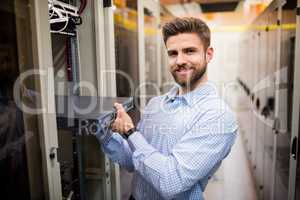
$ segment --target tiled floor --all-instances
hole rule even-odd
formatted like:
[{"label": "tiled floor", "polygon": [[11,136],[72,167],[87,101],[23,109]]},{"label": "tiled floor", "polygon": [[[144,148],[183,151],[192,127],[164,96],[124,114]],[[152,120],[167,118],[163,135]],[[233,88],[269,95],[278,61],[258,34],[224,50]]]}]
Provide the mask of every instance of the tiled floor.
[{"label": "tiled floor", "polygon": [[223,162],[220,168],[215,175],[210,181],[205,191],[205,199],[208,200],[257,200],[256,192],[255,188],[254,181],[251,174],[249,164],[247,160],[245,151],[243,145],[241,136],[239,135],[229,155]]}]

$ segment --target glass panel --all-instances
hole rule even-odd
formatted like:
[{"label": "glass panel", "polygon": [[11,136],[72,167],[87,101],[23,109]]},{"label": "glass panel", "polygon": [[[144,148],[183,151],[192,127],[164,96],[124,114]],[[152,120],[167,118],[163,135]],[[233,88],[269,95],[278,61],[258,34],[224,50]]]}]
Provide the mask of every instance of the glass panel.
[{"label": "glass panel", "polygon": [[[35,7],[27,0],[2,0],[0,6],[0,15],[1,19],[6,19],[1,21],[0,32],[0,177],[1,199],[46,199],[44,190],[42,162],[40,138],[42,134],[39,130],[39,120],[36,114],[31,112],[23,112],[25,105],[33,109],[38,107],[36,104],[39,91],[37,85],[38,77],[34,75],[30,75],[21,83],[15,82],[20,75],[26,72],[30,74],[31,70],[36,69],[33,65],[33,55],[31,21],[32,17],[30,11]],[[13,89],[14,83],[18,88],[14,91],[17,95],[21,92],[21,98],[13,99]]]},{"label": "glass panel", "polygon": [[[115,49],[116,69],[122,73],[117,73],[117,97],[127,97],[132,94],[134,88],[131,88],[130,83],[131,80],[136,87],[139,83],[138,48],[138,38],[137,4],[137,0],[115,0],[114,3],[116,7],[114,14],[114,19],[115,23],[114,27],[115,31]],[[122,75],[124,72],[126,75]]]},{"label": "glass panel", "polygon": [[145,7],[144,10],[145,37],[145,63],[146,83],[147,83],[146,88],[146,92],[148,99],[147,98],[148,101],[151,97],[159,95],[159,91],[160,91],[158,84],[158,70],[156,61],[157,47],[156,48],[157,42],[157,29],[156,20],[157,20],[154,15],[153,11],[148,8]]},{"label": "glass panel", "polygon": [[[114,0],[114,4],[116,8],[114,11],[114,15],[115,47],[115,52],[116,68],[117,72],[116,77],[117,97],[124,97],[135,96],[135,102],[138,108],[139,106],[139,99],[138,94],[134,94],[139,85],[139,74],[138,31],[138,19],[137,4],[137,0]],[[129,199],[131,192],[131,187],[132,175],[125,170],[120,167],[120,183],[121,195],[122,199]],[[130,114],[135,124],[137,124],[140,118],[140,114],[139,109],[135,109],[129,113]]]},{"label": "glass panel", "polygon": [[[113,0],[116,7],[114,12],[114,16],[115,44],[115,50],[116,68],[117,72],[116,76],[117,86],[117,97],[127,97],[136,95],[135,98],[136,106],[139,102],[138,94],[135,94],[135,89],[138,88],[139,82],[139,74],[138,51],[138,31],[137,4],[137,0]],[[140,114],[137,108],[131,112],[131,115],[135,124],[138,122]]]}]

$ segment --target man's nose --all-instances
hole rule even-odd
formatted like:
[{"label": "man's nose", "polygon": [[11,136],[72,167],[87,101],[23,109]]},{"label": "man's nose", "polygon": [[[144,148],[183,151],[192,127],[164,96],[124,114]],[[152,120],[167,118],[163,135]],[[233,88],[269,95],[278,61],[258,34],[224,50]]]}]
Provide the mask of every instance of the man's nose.
[{"label": "man's nose", "polygon": [[178,65],[182,65],[186,64],[187,61],[186,60],[184,54],[180,53],[179,53],[176,59],[176,64]]}]

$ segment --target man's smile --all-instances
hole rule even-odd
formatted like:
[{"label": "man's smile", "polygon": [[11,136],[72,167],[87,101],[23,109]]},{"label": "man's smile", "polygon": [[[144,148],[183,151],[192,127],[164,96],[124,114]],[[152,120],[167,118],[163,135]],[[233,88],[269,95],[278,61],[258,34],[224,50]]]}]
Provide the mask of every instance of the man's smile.
[{"label": "man's smile", "polygon": [[191,68],[185,69],[187,68],[180,68],[176,70],[176,74],[181,76],[185,76],[191,74],[194,70]]}]

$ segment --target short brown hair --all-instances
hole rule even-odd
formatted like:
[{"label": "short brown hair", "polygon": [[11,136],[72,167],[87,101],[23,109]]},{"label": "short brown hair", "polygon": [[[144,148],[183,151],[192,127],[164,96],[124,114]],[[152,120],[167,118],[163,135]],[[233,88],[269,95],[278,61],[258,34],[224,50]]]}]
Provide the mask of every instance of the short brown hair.
[{"label": "short brown hair", "polygon": [[210,45],[210,30],[206,23],[200,19],[191,17],[186,17],[182,18],[176,18],[167,23],[163,25],[162,30],[163,37],[165,45],[169,37],[177,35],[181,33],[196,33],[204,44],[204,49],[207,49]]}]

